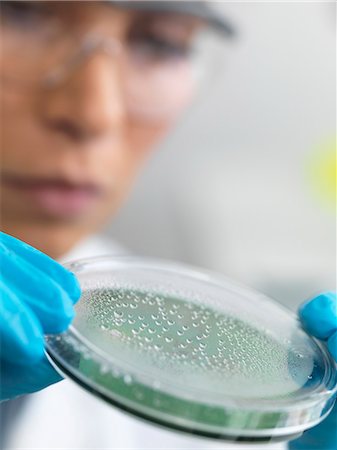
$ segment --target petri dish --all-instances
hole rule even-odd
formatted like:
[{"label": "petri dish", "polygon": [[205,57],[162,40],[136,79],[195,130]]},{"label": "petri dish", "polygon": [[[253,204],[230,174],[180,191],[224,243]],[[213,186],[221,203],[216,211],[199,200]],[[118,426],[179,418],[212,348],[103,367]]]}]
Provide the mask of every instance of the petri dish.
[{"label": "petri dish", "polygon": [[127,412],[156,424],[184,432],[217,439],[254,442],[291,439],[324,419],[333,406],[336,389],[336,367],[324,345],[307,335],[300,327],[295,315],[274,301],[259,293],[235,283],[219,275],[174,263],[144,258],[108,256],[77,261],[67,264],[67,268],[76,274],[82,287],[82,295],[76,306],[76,316],[70,328],[64,333],[46,336],[46,352],[50,361],[62,375],[71,379],[94,395]]}]

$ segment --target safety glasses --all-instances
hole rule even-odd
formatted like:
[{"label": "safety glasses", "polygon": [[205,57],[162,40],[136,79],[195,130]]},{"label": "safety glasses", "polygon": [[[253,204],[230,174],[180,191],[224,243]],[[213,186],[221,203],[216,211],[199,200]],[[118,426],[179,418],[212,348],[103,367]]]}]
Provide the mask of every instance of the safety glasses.
[{"label": "safety glasses", "polygon": [[131,10],[96,2],[81,2],[81,6],[76,2],[4,2],[1,23],[2,47],[2,61],[1,78],[7,89],[13,89],[24,95],[40,90],[54,89],[66,83],[68,79],[98,59],[111,78],[111,83],[116,83],[126,111],[132,118],[148,121],[172,120],[189,102],[199,87],[206,64],[207,50],[203,44],[206,34],[209,40],[219,41],[219,37],[209,28],[204,20],[186,15]]}]

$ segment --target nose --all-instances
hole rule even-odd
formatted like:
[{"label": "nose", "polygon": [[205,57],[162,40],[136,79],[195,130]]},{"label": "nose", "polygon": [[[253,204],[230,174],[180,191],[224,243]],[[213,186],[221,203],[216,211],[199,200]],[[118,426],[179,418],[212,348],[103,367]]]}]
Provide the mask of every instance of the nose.
[{"label": "nose", "polygon": [[120,69],[117,62],[112,60],[106,54],[96,54],[84,62],[56,87],[44,90],[40,107],[40,114],[45,125],[54,132],[61,134],[71,141],[86,141],[99,138],[111,134],[119,134],[125,116]]}]

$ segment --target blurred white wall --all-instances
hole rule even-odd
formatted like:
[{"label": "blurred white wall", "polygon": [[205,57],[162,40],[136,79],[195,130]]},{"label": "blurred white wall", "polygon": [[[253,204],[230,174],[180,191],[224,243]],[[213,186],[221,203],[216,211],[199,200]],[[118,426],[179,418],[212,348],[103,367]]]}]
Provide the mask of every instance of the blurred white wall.
[{"label": "blurred white wall", "polygon": [[223,58],[223,69],[187,115],[169,139],[155,155],[136,183],[133,194],[106,232],[138,253],[185,261],[216,270],[265,292],[295,308],[299,302],[320,290],[335,288],[336,280],[335,211],[317,197],[309,181],[308,166],[313,155],[327,139],[336,136],[336,69],[335,4],[323,2],[217,2],[217,6],[237,25],[240,37],[216,57]]}]

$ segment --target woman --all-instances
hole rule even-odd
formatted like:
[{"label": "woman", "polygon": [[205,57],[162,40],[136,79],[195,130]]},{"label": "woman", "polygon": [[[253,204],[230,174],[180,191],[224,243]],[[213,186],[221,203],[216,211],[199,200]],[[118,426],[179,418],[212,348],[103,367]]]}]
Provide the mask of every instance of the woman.
[{"label": "woman", "polygon": [[[2,2],[2,37],[1,99],[2,113],[2,230],[21,241],[2,234],[1,252],[3,264],[1,331],[2,346],[1,365],[2,399],[9,400],[3,404],[3,433],[10,448],[152,448],[226,448],[223,444],[205,443],[140,424],[77,390],[65,381],[39,393],[13,400],[16,396],[38,391],[61,380],[43,356],[43,334],[65,330],[73,318],[73,306],[80,294],[76,279],[53,260],[119,251],[115,244],[88,240],[115,212],[124,199],[137,172],[157,143],[169,130],[193,97],[196,85],[193,45],[197,34],[211,26],[225,36],[231,34],[231,27],[202,2]],[[314,336],[328,340],[333,355],[336,347],[336,301],[333,293],[318,297],[303,308],[302,315],[304,324]],[[321,449],[334,445],[333,414],[321,425],[290,444],[292,448]],[[25,242],[45,253],[40,253],[21,242]]]}]

